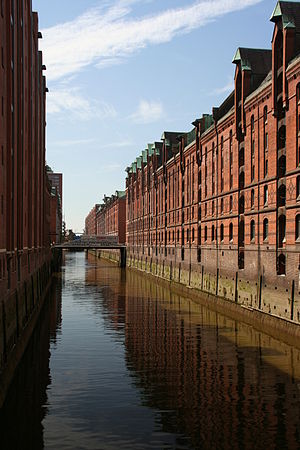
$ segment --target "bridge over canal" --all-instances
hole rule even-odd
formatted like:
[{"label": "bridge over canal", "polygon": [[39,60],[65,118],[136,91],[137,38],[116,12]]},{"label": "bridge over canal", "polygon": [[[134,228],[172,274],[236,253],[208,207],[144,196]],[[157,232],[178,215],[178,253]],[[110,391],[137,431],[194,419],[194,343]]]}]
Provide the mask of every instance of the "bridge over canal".
[{"label": "bridge over canal", "polygon": [[84,235],[80,237],[71,241],[67,241],[60,244],[56,244],[51,248],[66,250],[74,250],[72,251],[81,250],[120,250],[120,265],[122,268],[126,267],[126,245],[118,243],[118,236],[86,236]]}]

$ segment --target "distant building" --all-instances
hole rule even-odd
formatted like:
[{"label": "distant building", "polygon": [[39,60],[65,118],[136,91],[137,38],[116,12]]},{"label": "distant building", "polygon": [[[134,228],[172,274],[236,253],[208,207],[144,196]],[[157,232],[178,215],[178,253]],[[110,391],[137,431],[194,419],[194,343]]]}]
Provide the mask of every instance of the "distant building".
[{"label": "distant building", "polygon": [[51,168],[47,165],[47,174],[50,186],[50,230],[49,235],[51,244],[61,243],[62,238],[63,227],[62,212],[62,173],[54,173]]},{"label": "distant building", "polygon": [[96,214],[97,235],[110,235],[119,237],[119,243],[125,243],[126,237],[126,195],[125,191],[116,191],[113,195],[109,197],[105,196],[102,203],[99,207]]},{"label": "distant building", "polygon": [[95,235],[97,234],[97,230],[96,215],[98,209],[100,205],[96,203],[89,213],[85,220],[85,234],[88,235]]}]

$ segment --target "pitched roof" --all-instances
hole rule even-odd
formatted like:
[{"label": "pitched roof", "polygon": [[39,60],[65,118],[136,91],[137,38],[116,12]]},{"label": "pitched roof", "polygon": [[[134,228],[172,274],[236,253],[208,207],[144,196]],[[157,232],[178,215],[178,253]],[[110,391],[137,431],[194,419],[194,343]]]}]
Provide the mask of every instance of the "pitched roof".
[{"label": "pitched roof", "polygon": [[270,19],[272,22],[276,22],[280,17],[282,20],[283,28],[295,28],[300,29],[300,2],[282,1],[278,1]]}]

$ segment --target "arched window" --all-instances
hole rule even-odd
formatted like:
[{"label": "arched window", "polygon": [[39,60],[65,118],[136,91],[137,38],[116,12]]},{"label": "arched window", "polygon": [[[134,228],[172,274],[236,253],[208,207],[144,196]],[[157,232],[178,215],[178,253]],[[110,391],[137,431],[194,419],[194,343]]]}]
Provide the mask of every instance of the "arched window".
[{"label": "arched window", "polygon": [[286,172],[286,157],[287,156],[283,155],[279,158],[278,163],[278,175],[280,178],[284,176]]},{"label": "arched window", "polygon": [[205,226],[205,231],[204,240],[207,241],[207,226]]},{"label": "arched window", "polygon": [[297,214],[295,220],[295,239],[296,241],[300,241],[300,214]]},{"label": "arched window", "polygon": [[268,239],[268,220],[266,217],[263,222],[263,238],[264,240]]},{"label": "arched window", "polygon": [[251,208],[254,208],[254,202],[255,198],[254,189],[252,189],[251,192]]},{"label": "arched window", "polygon": [[224,239],[224,227],[223,222],[220,227],[220,240],[223,241]]},{"label": "arched window", "polygon": [[286,259],[284,254],[280,254],[278,258],[277,265],[277,274],[280,275],[285,275],[286,269]]},{"label": "arched window", "polygon": [[286,186],[283,184],[282,183],[278,190],[278,206],[280,207],[285,206],[286,202]]},{"label": "arched window", "polygon": [[242,195],[239,199],[239,214],[244,214],[245,204],[244,196]]},{"label": "arched window", "polygon": [[250,240],[253,241],[255,240],[255,221],[253,220],[251,220],[250,225]]},{"label": "arched window", "polygon": [[285,148],[286,142],[286,127],[287,126],[283,125],[279,128],[278,135],[278,148],[281,149]]},{"label": "arched window", "polygon": [[212,225],[211,234],[211,240],[214,241],[215,237],[215,229],[214,225]]},{"label": "arched window", "polygon": [[264,186],[264,205],[267,205],[268,203],[268,186]]},{"label": "arched window", "polygon": [[281,215],[279,218],[278,225],[278,244],[279,248],[283,247],[283,243],[285,242],[286,228],[286,219],[285,215]]},{"label": "arched window", "polygon": [[239,176],[239,188],[242,189],[244,188],[244,183],[245,185],[244,181],[245,177],[244,175],[244,171],[241,171],[241,172]]},{"label": "arched window", "polygon": [[233,225],[231,222],[229,225],[229,241],[232,241],[233,239]]}]

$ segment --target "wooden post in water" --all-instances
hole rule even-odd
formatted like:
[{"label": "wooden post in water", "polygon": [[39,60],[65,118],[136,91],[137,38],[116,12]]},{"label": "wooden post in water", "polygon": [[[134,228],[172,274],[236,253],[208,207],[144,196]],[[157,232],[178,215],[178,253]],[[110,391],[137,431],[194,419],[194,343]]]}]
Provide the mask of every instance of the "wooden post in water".
[{"label": "wooden post in water", "polygon": [[238,272],[236,272],[235,279],[235,302],[238,303]]},{"label": "wooden post in water", "polygon": [[292,283],[291,298],[291,312],[290,319],[293,320],[294,320],[294,309],[295,293],[295,282],[293,279]]}]

